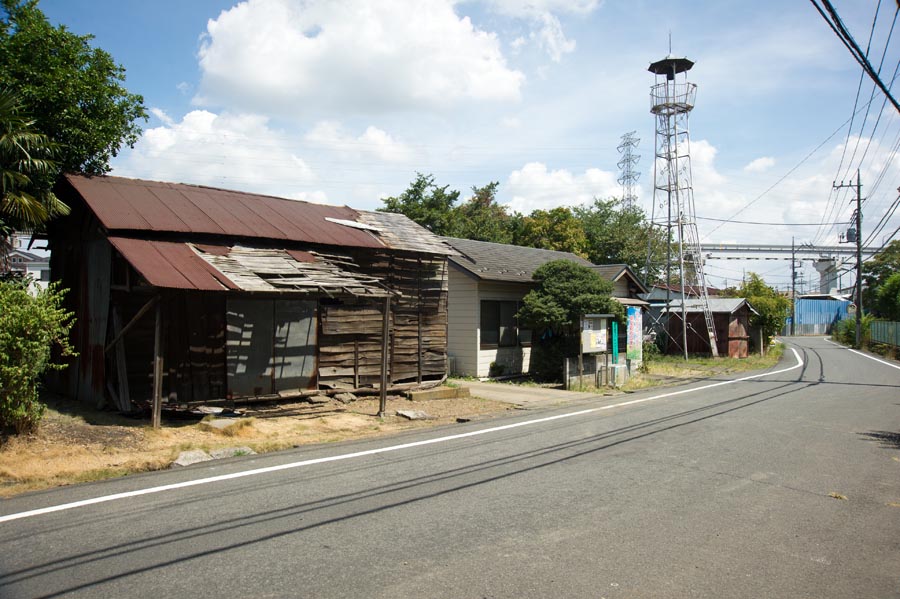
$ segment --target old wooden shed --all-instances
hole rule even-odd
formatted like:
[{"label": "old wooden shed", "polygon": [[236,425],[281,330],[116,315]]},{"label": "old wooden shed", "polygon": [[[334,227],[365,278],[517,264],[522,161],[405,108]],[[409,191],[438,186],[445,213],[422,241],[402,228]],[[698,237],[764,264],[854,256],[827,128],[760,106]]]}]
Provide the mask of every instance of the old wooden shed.
[{"label": "old wooden shed", "polygon": [[152,400],[155,379],[164,401],[186,404],[226,399],[282,397],[320,390],[377,388],[382,377],[383,347],[387,341],[386,376],[391,385],[440,381],[447,375],[447,256],[455,253],[437,237],[402,215],[364,211],[207,187],[109,177],[67,176],[58,186],[58,194],[73,210],[48,228],[52,277],[71,289],[67,300],[77,319],[72,342],[79,355],[56,382],[59,390],[76,399],[108,402],[126,409]]},{"label": "old wooden shed", "polygon": [[[751,331],[749,323],[750,313],[757,313],[745,298],[709,298],[709,304],[716,332],[717,348],[719,356],[742,358],[749,356]],[[690,354],[710,354],[710,343],[702,307],[702,300],[689,298],[684,306],[688,328],[687,341],[687,349]],[[682,353],[682,308],[680,298],[671,301],[671,312],[667,322],[668,344],[667,353]]]}]

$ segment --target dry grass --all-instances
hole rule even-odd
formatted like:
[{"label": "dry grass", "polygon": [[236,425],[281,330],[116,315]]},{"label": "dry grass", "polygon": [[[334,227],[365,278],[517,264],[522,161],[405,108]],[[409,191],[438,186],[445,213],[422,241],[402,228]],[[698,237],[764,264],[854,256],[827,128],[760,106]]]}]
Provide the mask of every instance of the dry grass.
[{"label": "dry grass", "polygon": [[[378,404],[377,399],[364,399],[348,405],[332,402],[318,406],[307,404],[286,404],[262,407],[253,411],[253,417],[239,418],[224,431],[202,422],[168,422],[159,430],[151,429],[146,421],[129,419],[109,412],[100,412],[72,402],[51,400],[44,420],[36,433],[29,436],[9,438],[0,448],[0,496],[7,496],[50,487],[111,478],[129,474],[167,468],[180,452],[193,449],[212,450],[240,445],[249,447],[258,453],[282,450],[306,444],[334,442],[394,433],[405,430],[452,423],[458,418],[498,413],[511,409],[509,404],[473,398],[413,402],[399,397],[390,397],[386,418],[377,418]],[[409,421],[395,415],[397,409],[423,410],[436,417],[428,421]]]},{"label": "dry grass", "polygon": [[746,358],[718,358],[691,356],[686,362],[681,356],[657,356],[645,363],[646,367],[645,372],[636,373],[621,389],[628,391],[634,391],[664,385],[675,384],[738,372],[771,368],[777,364],[783,352],[783,345],[778,344],[770,348],[766,356],[752,355]]}]

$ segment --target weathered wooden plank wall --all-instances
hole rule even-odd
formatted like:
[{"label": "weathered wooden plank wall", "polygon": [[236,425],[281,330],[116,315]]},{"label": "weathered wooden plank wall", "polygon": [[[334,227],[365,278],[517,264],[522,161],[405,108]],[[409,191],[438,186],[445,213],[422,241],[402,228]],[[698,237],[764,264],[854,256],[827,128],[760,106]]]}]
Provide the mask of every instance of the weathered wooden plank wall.
[{"label": "weathered wooden plank wall", "polygon": [[[355,257],[361,270],[382,280],[387,287],[401,294],[392,301],[389,376],[392,383],[438,380],[447,374],[447,259],[441,256],[411,254],[391,255],[371,253]],[[319,386],[325,388],[352,388],[368,385],[377,386],[380,382],[382,312],[380,306],[371,300],[322,302],[319,356]]]}]

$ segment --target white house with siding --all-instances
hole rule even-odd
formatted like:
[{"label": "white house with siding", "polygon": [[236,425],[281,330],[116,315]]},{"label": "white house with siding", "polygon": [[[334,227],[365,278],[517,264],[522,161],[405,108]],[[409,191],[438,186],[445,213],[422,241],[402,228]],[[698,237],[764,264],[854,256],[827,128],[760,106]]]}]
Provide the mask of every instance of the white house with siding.
[{"label": "white house with siding", "polygon": [[515,316],[526,293],[534,287],[533,274],[538,267],[550,261],[565,259],[590,267],[590,262],[572,253],[445,237],[441,238],[461,254],[449,258],[448,338],[451,374],[482,377],[518,374],[528,371],[531,349],[531,331],[520,327]]}]

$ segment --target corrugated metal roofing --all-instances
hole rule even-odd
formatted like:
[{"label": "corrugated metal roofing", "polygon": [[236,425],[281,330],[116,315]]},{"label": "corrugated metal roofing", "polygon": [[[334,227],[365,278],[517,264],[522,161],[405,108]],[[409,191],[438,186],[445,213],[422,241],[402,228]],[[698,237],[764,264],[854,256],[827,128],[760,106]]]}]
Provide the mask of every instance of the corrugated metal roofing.
[{"label": "corrugated metal roofing", "polygon": [[563,259],[569,260],[585,266],[591,266],[590,262],[572,253],[488,242],[442,237],[441,239],[459,252],[462,256],[451,256],[449,261],[482,280],[517,282],[533,282],[532,275],[536,269],[547,262]]},{"label": "corrugated metal roofing", "polygon": [[[711,313],[732,313],[739,309],[746,303],[752,312],[756,313],[756,310],[749,304],[745,298],[709,298],[709,305]],[[703,308],[702,300],[688,298],[685,304],[686,312],[700,312]],[[671,303],[673,313],[681,310],[681,299],[673,299]]]},{"label": "corrugated metal roofing", "polygon": [[200,290],[207,291],[238,290],[238,286],[224,275],[204,261],[190,245],[185,243],[154,241],[117,237],[109,237],[109,241],[123,256],[151,285],[162,288]]},{"label": "corrugated metal roofing", "polygon": [[109,241],[135,269],[154,287],[208,291],[237,290],[257,292],[290,293],[324,293],[381,296],[391,293],[374,278],[348,270],[341,265],[352,264],[352,258],[340,255],[334,260],[317,253],[271,248],[159,241],[110,236]]},{"label": "corrugated metal roofing", "polygon": [[[449,255],[454,252],[427,230],[402,215],[355,211],[348,207],[323,205],[256,194],[183,184],[148,181],[107,176],[97,177],[66,175],[66,179],[81,196],[109,232],[139,231],[212,234],[233,237],[285,240],[325,245],[365,248],[388,248]],[[370,224],[383,229],[375,232],[339,222],[348,221]]]}]

